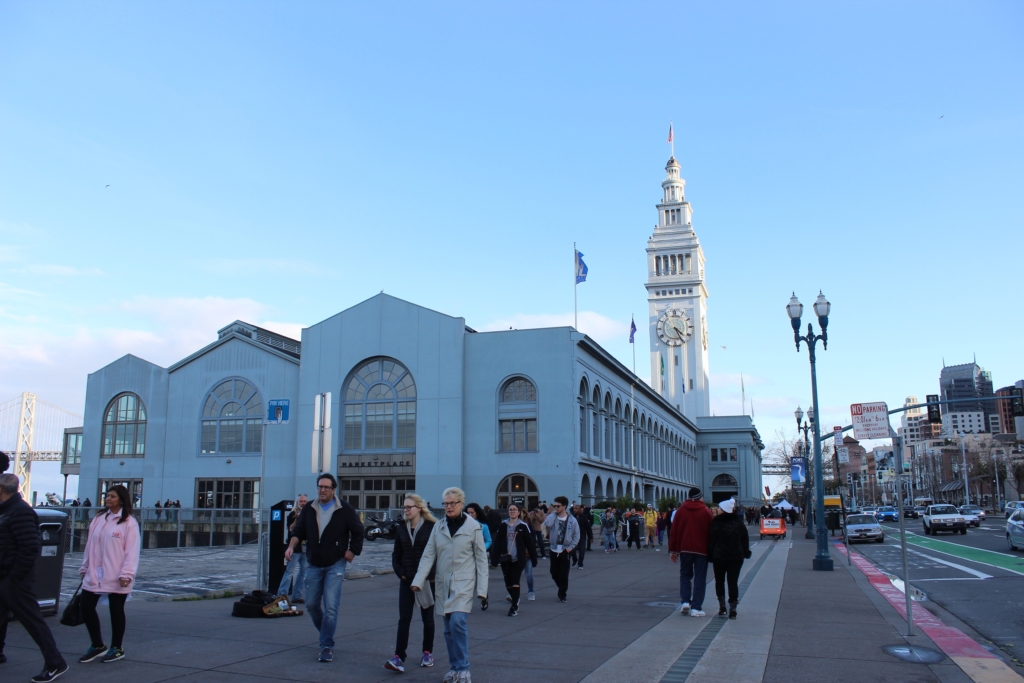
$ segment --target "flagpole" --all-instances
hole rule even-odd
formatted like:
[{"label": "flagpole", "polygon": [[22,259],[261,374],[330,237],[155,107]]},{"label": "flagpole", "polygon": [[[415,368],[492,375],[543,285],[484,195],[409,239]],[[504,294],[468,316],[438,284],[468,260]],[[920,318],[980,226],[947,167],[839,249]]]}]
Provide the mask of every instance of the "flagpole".
[{"label": "flagpole", "polygon": [[[636,373],[635,360],[635,350],[636,346],[635,341],[632,345],[633,361],[633,371],[634,377]],[[633,315],[631,313],[631,324],[635,324]]]},{"label": "flagpole", "polygon": [[[674,157],[674,131],[673,133],[670,137],[671,151],[671,156]],[[670,120],[670,130],[671,132],[673,128],[673,124]]]}]

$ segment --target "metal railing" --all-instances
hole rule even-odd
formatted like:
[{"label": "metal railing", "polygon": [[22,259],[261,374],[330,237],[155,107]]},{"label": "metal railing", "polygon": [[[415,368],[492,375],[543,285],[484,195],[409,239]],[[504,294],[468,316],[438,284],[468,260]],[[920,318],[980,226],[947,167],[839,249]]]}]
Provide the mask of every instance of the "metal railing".
[{"label": "metal railing", "polygon": [[[261,528],[261,520],[269,519],[269,512],[252,509],[170,508],[142,508],[133,510],[133,514],[139,523],[142,536],[141,545],[143,550],[206,547],[234,546],[257,543]],[[69,531],[65,537],[65,553],[84,552],[91,520],[103,508],[63,507],[47,507],[69,514]]]}]

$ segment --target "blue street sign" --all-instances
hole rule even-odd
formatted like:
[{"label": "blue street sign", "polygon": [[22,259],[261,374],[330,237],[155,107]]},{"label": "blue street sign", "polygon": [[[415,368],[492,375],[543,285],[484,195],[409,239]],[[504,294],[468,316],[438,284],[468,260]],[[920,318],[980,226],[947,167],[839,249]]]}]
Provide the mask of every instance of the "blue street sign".
[{"label": "blue street sign", "polygon": [[268,409],[267,422],[271,424],[284,424],[289,422],[290,399],[271,399],[268,403]]},{"label": "blue street sign", "polygon": [[806,481],[806,458],[802,456],[796,456],[791,459],[791,481],[794,486],[803,485]]}]

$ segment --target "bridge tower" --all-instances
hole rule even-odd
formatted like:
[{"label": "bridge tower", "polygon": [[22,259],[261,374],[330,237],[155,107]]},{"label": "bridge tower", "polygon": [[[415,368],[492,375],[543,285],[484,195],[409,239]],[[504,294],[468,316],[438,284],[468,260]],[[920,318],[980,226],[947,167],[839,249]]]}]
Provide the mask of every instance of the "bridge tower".
[{"label": "bridge tower", "polygon": [[35,394],[28,392],[23,392],[21,399],[21,404],[14,455],[12,465],[14,474],[19,477],[20,485],[19,489],[23,499],[30,502],[31,490],[31,454],[34,449],[36,402]]}]

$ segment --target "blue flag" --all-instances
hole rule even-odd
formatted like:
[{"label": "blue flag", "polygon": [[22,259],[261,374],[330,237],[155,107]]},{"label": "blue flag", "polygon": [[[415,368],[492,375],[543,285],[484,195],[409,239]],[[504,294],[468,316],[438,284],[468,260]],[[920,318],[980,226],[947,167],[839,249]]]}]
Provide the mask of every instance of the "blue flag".
[{"label": "blue flag", "polygon": [[631,318],[631,323],[629,337],[629,343],[634,343],[634,336],[637,329],[634,322]]},{"label": "blue flag", "polygon": [[577,250],[575,252],[575,280],[576,284],[585,282],[588,272],[588,268],[582,259],[583,254]]}]

